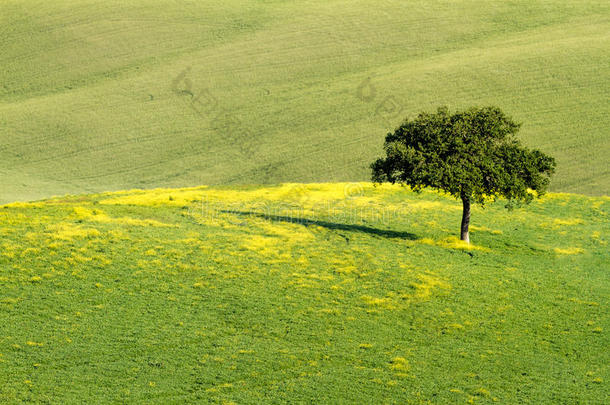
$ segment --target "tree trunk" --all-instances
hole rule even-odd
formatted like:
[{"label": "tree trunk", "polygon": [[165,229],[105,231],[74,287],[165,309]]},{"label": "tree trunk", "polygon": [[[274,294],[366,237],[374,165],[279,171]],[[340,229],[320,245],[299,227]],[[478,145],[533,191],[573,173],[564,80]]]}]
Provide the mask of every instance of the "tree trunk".
[{"label": "tree trunk", "polygon": [[463,203],[463,212],[461,226],[461,240],[470,243],[469,236],[469,227],[471,210],[470,203],[470,197],[462,194],[461,198]]}]

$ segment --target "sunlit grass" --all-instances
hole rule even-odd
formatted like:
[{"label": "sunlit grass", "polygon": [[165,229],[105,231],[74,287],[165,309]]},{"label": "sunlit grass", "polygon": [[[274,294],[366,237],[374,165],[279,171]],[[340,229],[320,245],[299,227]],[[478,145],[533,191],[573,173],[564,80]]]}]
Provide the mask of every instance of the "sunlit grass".
[{"label": "sunlit grass", "polygon": [[607,215],[610,199],[553,194],[525,208],[506,211],[503,201],[473,210],[472,245],[457,241],[461,205],[453,199],[428,191],[417,194],[398,186],[375,187],[367,183],[289,184],[260,187],[139,190],[54,199],[30,204],[11,204],[0,208],[0,402],[124,402],[141,403],[193,402],[240,403],[291,402],[412,403],[495,402],[594,402],[607,395],[608,334]]},{"label": "sunlit grass", "polygon": [[[525,143],[556,157],[559,165],[551,186],[554,190],[600,195],[609,193],[610,177],[607,169],[610,83],[609,79],[608,2],[596,0],[563,1],[557,0],[475,1],[405,0],[251,1],[241,0],[176,2],[152,0],[53,0],[6,0],[0,10],[3,39],[0,43],[0,202],[35,199],[68,193],[193,185],[362,180],[370,179],[369,163],[380,155],[384,136],[408,116],[446,104],[455,110],[474,105],[497,105],[523,125],[520,134]],[[171,195],[158,193],[149,203],[158,203]]]}]

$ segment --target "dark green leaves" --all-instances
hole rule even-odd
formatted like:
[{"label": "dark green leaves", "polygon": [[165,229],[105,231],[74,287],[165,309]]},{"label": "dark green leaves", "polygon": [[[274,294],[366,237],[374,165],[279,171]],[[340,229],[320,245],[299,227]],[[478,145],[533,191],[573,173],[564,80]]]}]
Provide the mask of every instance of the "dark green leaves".
[{"label": "dark green leaves", "polygon": [[434,113],[421,113],[413,120],[407,120],[392,133],[387,134],[384,147],[387,157],[378,159],[371,165],[373,181],[399,183],[409,185],[415,190],[428,187],[448,192],[457,198],[466,195],[476,202],[483,203],[485,198],[501,196],[511,201],[529,202],[532,198],[531,189],[542,195],[549,185],[549,179],[555,168],[555,160],[537,150],[531,150],[521,145],[515,137],[520,125],[514,122],[497,107],[472,108],[451,114],[446,107],[441,107]]}]

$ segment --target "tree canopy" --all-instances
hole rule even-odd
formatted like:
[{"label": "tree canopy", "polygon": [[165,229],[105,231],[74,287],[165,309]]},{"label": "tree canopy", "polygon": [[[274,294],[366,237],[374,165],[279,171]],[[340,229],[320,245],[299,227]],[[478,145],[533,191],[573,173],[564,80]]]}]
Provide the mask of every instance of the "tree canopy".
[{"label": "tree canopy", "polygon": [[421,112],[414,120],[407,119],[392,133],[387,134],[384,147],[387,156],[371,163],[373,181],[405,184],[418,191],[425,187],[444,191],[464,201],[464,211],[468,202],[468,216],[470,216],[470,201],[483,204],[487,198],[505,197],[510,203],[518,201],[530,202],[534,196],[533,190],[539,196],[545,193],[556,164],[554,159],[537,150],[532,150],[523,146],[515,136],[520,126],[496,107],[474,107],[453,113],[445,106],[432,113]]}]

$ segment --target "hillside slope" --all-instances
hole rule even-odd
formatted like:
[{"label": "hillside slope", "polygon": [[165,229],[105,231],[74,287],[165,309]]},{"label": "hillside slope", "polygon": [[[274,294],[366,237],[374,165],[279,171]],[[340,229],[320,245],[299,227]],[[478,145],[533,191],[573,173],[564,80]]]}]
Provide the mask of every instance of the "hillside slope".
[{"label": "hillside slope", "polygon": [[250,2],[243,0],[216,2],[54,0],[6,0],[0,6],[0,202],[34,199],[53,195],[143,187],[213,184],[369,180],[368,163],[380,153],[384,134],[398,125],[402,117],[443,104],[456,108],[477,104],[496,104],[523,124],[522,136],[526,143],[556,156],[560,165],[552,189],[596,195],[609,194],[610,176],[607,166],[610,86],[608,64],[610,53],[610,5],[597,1],[446,1],[350,0],[285,2],[281,1]]},{"label": "hillside slope", "polygon": [[554,193],[526,208],[508,212],[499,204],[473,210],[473,246],[463,245],[452,236],[457,234],[461,208],[456,201],[427,191],[416,195],[403,188],[362,184],[287,184],[269,187],[166,189],[89,195],[0,206],[0,402],[93,403],[233,403],[427,403],[603,403],[609,394],[609,342],[608,217],[610,199]]}]

